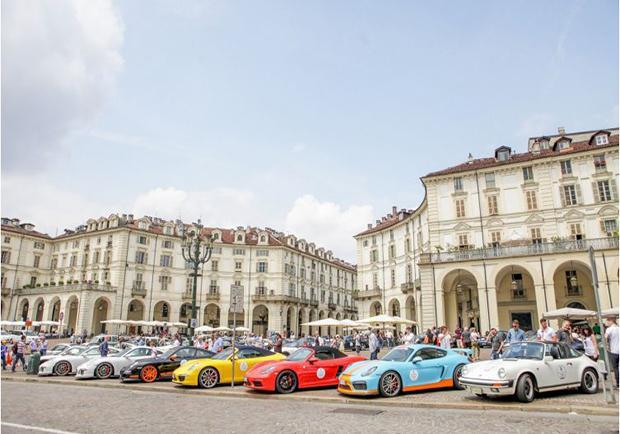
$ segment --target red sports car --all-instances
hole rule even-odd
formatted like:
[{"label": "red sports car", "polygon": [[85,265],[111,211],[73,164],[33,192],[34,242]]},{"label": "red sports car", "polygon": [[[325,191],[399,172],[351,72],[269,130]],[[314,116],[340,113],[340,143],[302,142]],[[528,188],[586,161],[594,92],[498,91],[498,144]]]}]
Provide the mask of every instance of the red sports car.
[{"label": "red sports car", "polygon": [[290,393],[298,389],[328,386],[338,386],[338,376],[351,364],[366,359],[359,356],[348,356],[335,348],[327,347],[303,347],[291,354],[285,360],[275,361],[268,361],[255,366],[247,372],[243,382],[245,386],[256,390],[269,391],[276,391],[280,393]]}]

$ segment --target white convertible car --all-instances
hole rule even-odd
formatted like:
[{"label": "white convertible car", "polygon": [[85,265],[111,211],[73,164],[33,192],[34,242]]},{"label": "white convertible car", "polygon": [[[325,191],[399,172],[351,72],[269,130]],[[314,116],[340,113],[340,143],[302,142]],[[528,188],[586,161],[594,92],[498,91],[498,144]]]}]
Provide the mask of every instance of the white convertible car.
[{"label": "white convertible car", "polygon": [[508,395],[515,395],[520,402],[532,402],[536,392],[578,388],[584,393],[592,394],[598,391],[599,372],[597,364],[586,356],[576,351],[566,344],[545,342],[522,342],[511,344],[504,353],[501,359],[478,362],[464,366],[460,383],[477,396]]},{"label": "white convertible car", "polygon": [[105,357],[97,357],[89,360],[78,366],[76,376],[77,379],[97,378],[102,379],[120,376],[121,371],[140,359],[154,357],[162,353],[160,350],[145,346],[137,346],[139,347],[129,348],[118,353]]},{"label": "white convertible car", "polygon": [[[38,375],[41,376],[54,375],[63,376],[73,374],[75,374],[78,366],[93,358],[100,357],[100,353],[98,347],[94,346],[76,346],[68,349],[59,355],[53,356],[45,361],[40,365]],[[118,349],[111,347],[109,349],[109,355],[113,355],[119,351]]]}]

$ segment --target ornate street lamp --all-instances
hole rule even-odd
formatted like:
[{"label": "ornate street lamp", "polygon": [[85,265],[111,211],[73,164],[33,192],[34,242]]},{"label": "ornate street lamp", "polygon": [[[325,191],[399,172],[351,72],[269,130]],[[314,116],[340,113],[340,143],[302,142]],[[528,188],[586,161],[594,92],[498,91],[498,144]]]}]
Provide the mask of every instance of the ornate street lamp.
[{"label": "ornate street lamp", "polygon": [[191,265],[193,271],[188,275],[193,278],[192,293],[192,302],[191,317],[188,326],[190,337],[193,336],[196,323],[197,312],[196,307],[197,279],[200,276],[199,271],[200,267],[208,261],[211,257],[213,245],[211,235],[201,233],[203,228],[199,219],[187,233],[183,225],[179,223],[178,231],[182,237],[182,256],[186,263]]}]

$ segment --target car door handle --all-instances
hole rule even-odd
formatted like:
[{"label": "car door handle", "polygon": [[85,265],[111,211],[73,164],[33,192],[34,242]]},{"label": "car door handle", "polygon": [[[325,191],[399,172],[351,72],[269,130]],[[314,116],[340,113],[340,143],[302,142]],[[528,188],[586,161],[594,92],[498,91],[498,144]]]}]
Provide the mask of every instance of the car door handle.
[{"label": "car door handle", "polygon": [[572,362],[568,362],[567,365],[567,366],[571,366],[574,364]]}]

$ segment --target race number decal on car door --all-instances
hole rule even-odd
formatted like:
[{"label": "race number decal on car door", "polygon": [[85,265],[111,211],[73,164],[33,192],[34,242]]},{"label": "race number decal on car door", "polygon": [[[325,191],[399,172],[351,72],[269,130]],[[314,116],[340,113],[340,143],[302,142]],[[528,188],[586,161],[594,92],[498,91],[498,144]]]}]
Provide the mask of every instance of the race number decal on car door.
[{"label": "race number decal on car door", "polygon": [[240,369],[241,371],[245,371],[248,369],[248,365],[247,362],[243,361],[243,363],[242,361],[240,365]]},{"label": "race number decal on car door", "polygon": [[318,368],[316,374],[318,379],[322,379],[324,378],[326,373],[324,369],[322,368]]},{"label": "race number decal on car door", "polygon": [[418,379],[419,375],[418,371],[416,369],[412,369],[409,374],[409,377],[411,381],[415,381]]}]

